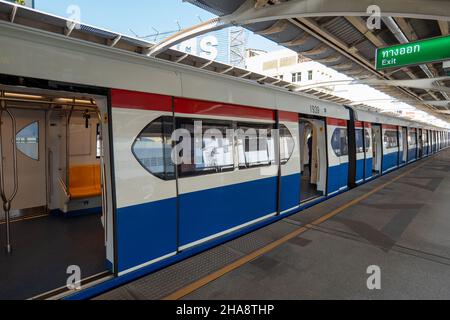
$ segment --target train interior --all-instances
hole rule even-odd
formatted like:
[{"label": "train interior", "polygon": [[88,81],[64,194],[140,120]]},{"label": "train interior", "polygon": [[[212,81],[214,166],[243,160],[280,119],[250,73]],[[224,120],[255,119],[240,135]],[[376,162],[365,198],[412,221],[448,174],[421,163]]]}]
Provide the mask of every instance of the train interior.
[{"label": "train interior", "polygon": [[382,149],[382,130],[380,125],[372,124],[372,139],[373,147],[372,145],[373,159],[373,176],[377,176],[377,175],[381,174],[382,162],[382,154],[383,156]]},{"label": "train interior", "polygon": [[300,136],[301,146],[300,150],[301,154],[301,168],[302,172],[301,187],[301,202],[306,202],[325,195],[326,181],[326,156],[325,152],[326,148],[326,142],[324,126],[324,120],[309,119],[307,120],[300,120]]},{"label": "train interior", "polygon": [[0,133],[1,149],[1,180],[2,208],[0,214],[0,244],[5,250],[0,251],[0,298],[19,299],[36,297],[43,294],[52,295],[62,294],[67,291],[68,270],[79,270],[81,281],[98,280],[110,274],[112,247],[112,240],[108,232],[108,225],[112,225],[112,216],[107,209],[111,200],[108,192],[109,176],[109,157],[107,117],[107,105],[106,98],[99,96],[88,96],[72,93],[14,87],[0,87],[1,117]]}]

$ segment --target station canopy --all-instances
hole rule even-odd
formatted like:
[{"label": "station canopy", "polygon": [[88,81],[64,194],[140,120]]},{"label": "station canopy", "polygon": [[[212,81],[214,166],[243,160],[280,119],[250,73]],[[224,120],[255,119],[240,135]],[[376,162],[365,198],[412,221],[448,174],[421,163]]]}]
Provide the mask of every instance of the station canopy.
[{"label": "station canopy", "polygon": [[[432,0],[365,1],[361,0],[238,0],[186,0],[220,17],[226,17],[247,6],[259,21],[239,24],[250,30],[286,47],[305,57],[323,64],[355,79],[385,79],[400,80],[429,78],[444,75],[442,63],[437,63],[379,71],[375,70],[375,54],[376,48],[402,43],[397,37],[403,36],[411,41],[445,35],[449,34],[449,23],[450,1]],[[117,49],[148,56],[159,45],[144,40],[82,23],[72,24],[65,18],[49,14],[0,0],[0,22],[21,25]],[[304,94],[340,104],[377,112],[369,105],[355,102],[319,88],[300,88],[294,83],[244,69],[177,50],[172,45],[152,55],[157,58],[221,74],[249,80],[287,90],[300,91]],[[408,101],[408,104],[446,121],[450,121],[450,108],[448,94],[444,92],[410,88],[371,85],[375,88],[400,101]],[[391,5],[392,14],[383,18],[380,30],[371,31],[366,27],[366,8],[369,2],[378,2],[382,7]],[[312,11],[287,18],[298,8],[304,11]],[[441,81],[441,85],[449,87],[450,82]],[[413,7],[413,3],[422,5],[422,9]],[[440,127],[445,127],[445,123],[433,123]],[[399,29],[394,31],[393,27],[392,20]],[[422,10],[430,10],[422,14],[417,14]],[[292,3],[294,7],[283,7]],[[423,124],[431,124],[424,119]],[[230,21],[236,26],[237,21]],[[417,12],[411,15],[408,11]]]},{"label": "station canopy", "polygon": [[[442,62],[388,69],[378,72],[375,66],[376,50],[384,47],[449,35],[450,1],[432,0],[383,0],[373,1],[351,0],[188,0],[187,1],[237,25],[241,25],[251,31],[294,51],[303,56],[327,66],[354,79],[407,80],[442,77],[446,75],[442,66]],[[372,85],[371,86],[390,96],[447,121],[450,120],[450,95],[445,91],[396,86]],[[367,21],[377,11],[371,11],[370,5],[377,5],[380,10],[381,23],[378,28],[369,28]],[[450,81],[446,79],[434,85],[450,88]]]}]

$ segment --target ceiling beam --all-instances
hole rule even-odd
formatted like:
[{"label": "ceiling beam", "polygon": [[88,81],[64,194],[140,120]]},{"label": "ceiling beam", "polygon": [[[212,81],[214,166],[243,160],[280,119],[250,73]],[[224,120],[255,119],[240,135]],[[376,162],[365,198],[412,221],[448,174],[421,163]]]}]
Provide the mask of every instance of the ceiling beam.
[{"label": "ceiling beam", "polygon": [[361,33],[373,44],[378,48],[383,47],[388,45],[370,30],[368,29],[367,24],[361,17],[344,17]]},{"label": "ceiling beam", "polygon": [[[284,19],[318,17],[353,16],[369,16],[372,14],[367,12],[367,8],[373,4],[373,0],[294,0],[282,2],[276,5],[260,7],[255,7],[255,0],[246,0],[244,4],[231,14],[221,17],[215,18],[179,32],[165,39],[150,49],[147,54],[151,56],[155,56],[171,47],[191,38],[235,25],[246,25],[254,23],[280,20]],[[430,19],[446,21],[450,21],[448,14],[450,11],[450,1],[430,0],[378,0],[376,4],[383,9],[379,14],[383,17],[389,17],[394,16],[421,19]]]},{"label": "ceiling beam", "polygon": [[[383,74],[375,70],[374,64],[356,52],[352,53],[348,51],[349,47],[345,43],[338,39],[334,35],[327,31],[322,29],[313,19],[299,18],[297,19],[288,19],[293,23],[319,40],[325,43],[344,56],[355,62],[366,70],[380,78],[387,80],[396,80],[391,76]],[[413,98],[419,101],[424,99],[411,90],[402,87],[398,87],[397,92],[401,93],[409,98]],[[430,112],[437,116],[439,115],[431,110],[431,108],[423,107],[419,109]],[[415,76],[410,72],[410,78]],[[404,95],[401,100],[405,100]]]},{"label": "ceiling beam", "polygon": [[[400,29],[404,34],[410,42],[420,40],[410,23],[405,19],[401,17],[395,17],[394,19]],[[431,64],[426,64],[428,65],[424,65],[420,66],[427,77],[433,77],[438,76],[437,72]],[[440,100],[436,95],[435,93],[429,92],[427,93],[433,98],[437,100]]]}]

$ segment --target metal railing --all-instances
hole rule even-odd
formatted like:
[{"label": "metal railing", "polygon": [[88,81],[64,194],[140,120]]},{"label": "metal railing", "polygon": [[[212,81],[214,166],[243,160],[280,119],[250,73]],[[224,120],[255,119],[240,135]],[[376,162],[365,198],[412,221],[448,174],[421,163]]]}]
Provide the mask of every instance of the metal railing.
[{"label": "metal railing", "polygon": [[[12,203],[17,194],[18,190],[17,156],[17,146],[15,142],[16,128],[16,118],[7,108],[6,102],[3,100],[1,100],[0,119],[0,159],[1,163],[0,168],[0,192],[3,203],[3,208],[5,212],[6,224],[6,245],[5,249],[7,254],[12,254],[12,249],[10,233],[11,233],[10,226],[11,223],[10,218],[10,214]],[[8,195],[5,186],[4,154],[3,153],[4,149],[3,136],[3,117],[4,113],[8,114],[11,120],[11,128],[12,132],[11,143],[13,146],[13,150],[12,154],[13,158],[13,187],[12,193]],[[1,97],[3,97],[5,93],[1,92]]]}]

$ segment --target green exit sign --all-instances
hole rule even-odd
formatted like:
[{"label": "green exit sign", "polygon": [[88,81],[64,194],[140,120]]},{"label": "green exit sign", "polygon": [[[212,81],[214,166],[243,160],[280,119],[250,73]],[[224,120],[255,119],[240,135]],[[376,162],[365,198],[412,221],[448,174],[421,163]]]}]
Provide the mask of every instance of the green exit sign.
[{"label": "green exit sign", "polygon": [[442,61],[450,59],[450,36],[446,36],[444,37],[434,38],[416,42],[378,49],[376,56],[376,69],[381,70],[389,68],[395,68],[413,65]]}]

